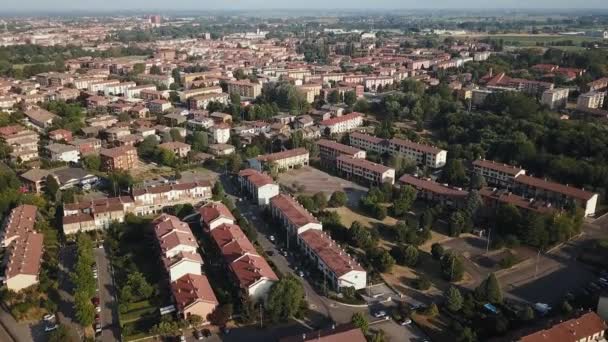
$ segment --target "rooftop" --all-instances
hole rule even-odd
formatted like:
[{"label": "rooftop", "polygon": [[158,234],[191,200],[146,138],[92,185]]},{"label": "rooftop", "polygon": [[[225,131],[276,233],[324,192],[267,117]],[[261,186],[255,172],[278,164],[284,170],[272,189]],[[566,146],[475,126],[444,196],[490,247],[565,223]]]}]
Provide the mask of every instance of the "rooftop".
[{"label": "rooftop", "polygon": [[334,241],[324,232],[317,230],[309,229],[298,236],[306,243],[306,244],[327,266],[338,278],[352,271],[366,271]]}]

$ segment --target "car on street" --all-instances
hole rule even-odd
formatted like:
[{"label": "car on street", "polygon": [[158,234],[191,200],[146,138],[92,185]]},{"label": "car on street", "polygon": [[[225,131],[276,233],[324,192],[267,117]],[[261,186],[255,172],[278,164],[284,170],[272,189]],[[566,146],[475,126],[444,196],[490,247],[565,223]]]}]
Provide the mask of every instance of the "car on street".
[{"label": "car on street", "polygon": [[95,332],[96,334],[100,334],[102,332],[101,323],[96,323],[95,326]]},{"label": "car on street", "polygon": [[43,320],[46,322],[55,322],[55,318],[56,318],[54,314],[47,314],[43,316]]},{"label": "car on street", "polygon": [[304,278],[304,272],[301,270],[300,269],[297,273],[299,277]]},{"label": "car on street", "polygon": [[186,342],[186,337],[184,335],[180,335],[179,337],[179,341],[182,342]]},{"label": "car on street", "polygon": [[96,306],[95,308],[95,312],[98,313],[102,312],[101,311],[101,307],[100,306]]},{"label": "car on street", "polygon": [[59,326],[55,323],[50,323],[46,325],[44,329],[46,333],[47,332],[50,332],[56,330],[58,327]]},{"label": "car on street", "polygon": [[381,310],[374,312],[373,315],[375,318],[379,318],[386,317],[386,312],[384,310]]},{"label": "car on street", "polygon": [[220,330],[222,334],[227,335],[230,333],[230,328],[226,327],[227,326],[223,326],[219,328],[221,329]]},{"label": "car on street", "polygon": [[273,242],[273,244],[276,240],[275,236],[274,235],[270,235],[269,237],[269,241]]},{"label": "car on street", "polygon": [[402,326],[410,325],[412,322],[412,320],[408,318],[407,318],[405,319],[404,319],[400,322],[398,323]]}]

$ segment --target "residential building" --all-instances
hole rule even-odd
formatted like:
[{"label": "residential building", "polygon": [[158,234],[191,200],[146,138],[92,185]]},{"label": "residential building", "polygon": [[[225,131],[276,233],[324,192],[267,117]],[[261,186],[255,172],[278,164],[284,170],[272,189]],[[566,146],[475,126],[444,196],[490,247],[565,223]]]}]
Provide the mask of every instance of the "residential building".
[{"label": "residential building", "polygon": [[363,125],[363,114],[355,112],[348,114],[326,120],[321,121],[319,125],[322,131],[325,135],[338,134],[348,132],[354,129]]},{"label": "residential building", "polygon": [[200,254],[191,252],[180,252],[169,258],[164,256],[162,259],[163,263],[170,282],[172,282],[188,274],[198,275],[202,275],[203,260]]},{"label": "residential building", "polygon": [[166,214],[163,214],[153,220],[152,224],[161,254],[162,258],[172,258],[181,253],[196,253],[199,247],[196,239],[187,223],[183,222],[178,218],[174,216]]},{"label": "residential building", "polygon": [[212,93],[210,94],[200,95],[189,98],[188,103],[189,109],[193,110],[202,109],[202,110],[207,109],[209,103],[213,102],[217,102],[222,104],[227,105],[229,101],[229,94],[225,93],[220,93],[218,94]]},{"label": "residential building", "polygon": [[557,324],[547,329],[541,330],[529,335],[521,337],[518,342],[577,342],[605,342],[605,331],[608,327],[603,319],[599,315],[591,311],[577,318],[571,319]]},{"label": "residential building", "polygon": [[33,108],[24,112],[25,117],[27,118],[28,122],[36,128],[44,130],[50,127],[54,123],[52,122],[60,117],[48,111],[41,108]]},{"label": "residential building", "polygon": [[41,193],[45,190],[46,182],[46,178],[50,175],[49,171],[42,169],[31,169],[20,175],[22,182],[27,188],[29,192]]},{"label": "residential building", "polygon": [[590,92],[583,94],[579,95],[577,102],[577,109],[583,110],[588,109],[599,109],[603,108],[605,96],[605,92]]},{"label": "residential building", "polygon": [[47,150],[50,156],[51,161],[59,161],[77,163],[80,159],[80,154],[78,150],[75,146],[63,144],[56,143],[52,143],[46,147],[46,151]]},{"label": "residential building", "polygon": [[317,264],[317,268],[324,274],[324,279],[330,288],[339,291],[344,288],[348,288],[352,287],[356,290],[364,289],[367,285],[367,272],[358,264],[356,260],[343,250],[328,234],[316,229],[309,229],[298,235],[298,243],[304,252],[313,262]]},{"label": "residential building", "polygon": [[312,103],[314,102],[316,97],[320,95],[322,87],[322,85],[320,84],[307,84],[299,86],[298,85],[297,89],[304,94],[308,103]]},{"label": "residential building", "polygon": [[394,185],[395,179],[395,169],[363,159],[354,158],[347,155],[341,155],[336,158],[336,167],[339,174],[347,179],[352,179],[375,185],[379,185],[387,182]]},{"label": "residential building", "polygon": [[212,94],[221,94],[222,92],[222,88],[218,86],[212,86],[214,87],[199,88],[184,90],[183,92],[179,93],[180,98],[180,102],[185,103],[187,103],[190,98],[201,95]]},{"label": "residential building", "polygon": [[321,162],[325,165],[330,166],[335,166],[336,162],[336,158],[341,155],[346,155],[355,158],[362,159],[366,159],[366,151],[351,146],[345,145],[331,140],[321,139],[316,142],[319,148],[319,154]]},{"label": "residential building", "polygon": [[494,210],[502,205],[512,205],[525,212],[534,212],[540,214],[551,214],[557,210],[549,203],[541,200],[529,199],[516,195],[505,189],[500,189],[489,187],[485,187],[479,190],[480,195],[484,204],[484,208]]},{"label": "residential building", "polygon": [[395,81],[393,77],[385,76],[381,76],[377,77],[366,77],[364,80],[364,86],[368,91],[375,92],[379,90],[385,89],[387,86],[391,86],[394,82]]},{"label": "residential building", "polygon": [[68,143],[72,141],[73,137],[72,136],[72,132],[68,130],[64,129],[58,129],[49,132],[49,138],[54,141],[59,142],[64,141]]},{"label": "residential building", "polygon": [[228,124],[224,123],[220,123],[213,126],[209,128],[209,134],[211,139],[213,143],[218,144],[226,144],[230,139],[230,127]]},{"label": "residential building", "polygon": [[317,219],[292,197],[286,194],[281,193],[270,200],[270,210],[274,219],[279,221],[287,232],[292,235],[298,235],[310,229],[317,230],[322,230],[322,224]]},{"label": "residential building", "polygon": [[70,145],[77,147],[81,156],[86,156],[86,155],[99,153],[101,149],[101,140],[96,138],[87,138],[83,139],[77,138],[70,142]]},{"label": "residential building", "polygon": [[230,95],[234,93],[247,98],[255,98],[261,94],[262,90],[262,85],[258,83],[254,83],[249,81],[228,81],[227,84],[227,91]]},{"label": "residential building", "polygon": [[566,207],[572,204],[575,204],[584,210],[584,216],[594,216],[598,199],[598,194],[577,188],[526,175],[519,175],[514,179],[513,188],[514,192],[528,198],[533,198],[542,200],[551,203],[559,208]]},{"label": "residential building", "polygon": [[512,186],[514,178],[518,176],[523,175],[527,172],[524,169],[506,164],[500,163],[494,161],[482,159],[478,159],[473,162],[473,166],[474,170],[478,175],[483,176],[487,184],[505,188],[509,188]]},{"label": "residential building", "polygon": [[0,138],[7,146],[11,147],[11,159],[24,162],[36,159],[39,157],[38,152],[39,134],[34,131],[25,128],[19,125],[12,125],[10,126],[0,127]]},{"label": "residential building", "polygon": [[255,201],[259,205],[267,205],[270,203],[270,199],[279,194],[279,185],[275,183],[270,176],[253,169],[240,170],[238,177],[242,192],[244,189]]},{"label": "residential building", "polygon": [[206,276],[195,274],[187,274],[171,282],[171,289],[175,302],[176,308],[181,318],[187,319],[193,315],[197,315],[206,321],[208,316],[215,310],[219,303]]},{"label": "residential building", "polygon": [[102,164],[102,168],[107,171],[120,170],[129,170],[137,167],[139,162],[138,158],[137,151],[134,147],[130,146],[123,146],[107,149],[102,149],[100,153]]},{"label": "residential building", "polygon": [[283,151],[264,155],[258,157],[257,160],[264,165],[272,165],[280,170],[286,170],[301,166],[308,165],[309,161],[309,152],[304,148],[295,148],[297,149],[287,150]]},{"label": "residential building", "polygon": [[447,206],[454,208],[460,208],[464,206],[469,192],[460,188],[452,187],[432,181],[431,179],[426,179],[418,178],[408,174],[406,174],[399,179],[399,184],[411,186],[417,191],[417,198]]},{"label": "residential building", "polygon": [[445,165],[447,158],[447,151],[433,146],[417,143],[407,140],[395,138],[388,140],[357,132],[352,132],[349,137],[350,145],[354,147],[369,151],[375,152],[380,154],[387,153],[394,155],[398,154],[411,160],[416,162],[419,166],[427,166],[431,168],[440,168]]},{"label": "residential building", "polygon": [[152,114],[157,114],[162,113],[172,108],[172,104],[168,101],[163,99],[156,99],[158,100],[153,100],[149,102],[148,103],[148,107],[149,109]]},{"label": "residential building", "polygon": [[568,98],[570,88],[557,88],[555,89],[547,90],[543,92],[541,99],[541,103],[548,106],[551,110],[565,108]]},{"label": "residential building", "polygon": [[366,342],[367,340],[361,329],[350,323],[342,325],[334,326],[326,329],[309,332],[280,339],[279,342]]},{"label": "residential building", "polygon": [[242,231],[239,226],[231,224],[223,224],[210,231],[211,238],[217,248],[221,254],[233,277],[239,288],[254,301],[266,299],[273,284],[278,281],[278,278],[265,259],[258,254],[255,248]]},{"label": "residential building", "polygon": [[191,150],[191,146],[188,144],[177,141],[173,141],[175,142],[169,142],[161,144],[157,147],[170,151],[180,158],[184,158],[188,156],[188,154]]},{"label": "residential building", "polygon": [[205,229],[210,231],[224,224],[234,224],[236,220],[230,211],[223,203],[219,202],[212,202],[203,206],[198,210],[200,214],[201,218],[201,224]]},{"label": "residential building", "polygon": [[119,197],[105,198],[76,203],[65,203],[63,209],[63,230],[65,235],[76,234],[74,233],[105,229],[114,221],[123,222],[127,212],[133,211],[134,207],[133,199],[129,196],[121,196]]},{"label": "residential building", "polygon": [[7,248],[5,254],[6,262],[4,279],[7,289],[16,292],[23,290],[32,286],[38,284],[41,265],[43,254],[43,244],[44,236],[36,232],[23,232],[21,236],[13,241]]},{"label": "residential building", "polygon": [[173,183],[134,189],[132,189],[131,194],[134,204],[133,212],[137,215],[146,215],[161,212],[164,207],[168,206],[172,206],[180,204],[189,204],[194,206],[211,199],[212,195],[212,186],[210,182],[206,181],[194,181],[196,182],[177,183]]},{"label": "residential building", "polygon": [[35,232],[34,226],[37,219],[37,207],[32,205],[20,205],[11,210],[10,214],[4,219],[2,232],[0,234],[0,247],[6,247],[16,240],[23,237],[26,233]]},{"label": "residential building", "polygon": [[227,144],[211,144],[209,147],[209,151],[215,156],[224,156],[229,155],[235,152],[235,148],[233,145]]}]

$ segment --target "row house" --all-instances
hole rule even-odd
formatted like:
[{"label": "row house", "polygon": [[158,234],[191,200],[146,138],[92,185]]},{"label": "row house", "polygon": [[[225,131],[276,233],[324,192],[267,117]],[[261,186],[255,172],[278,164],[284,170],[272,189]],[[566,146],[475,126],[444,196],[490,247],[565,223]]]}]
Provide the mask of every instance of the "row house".
[{"label": "row house", "polygon": [[406,174],[399,179],[399,184],[410,186],[417,190],[417,198],[447,206],[454,208],[462,208],[464,205],[468,195],[468,191],[438,183],[429,179],[422,179]]},{"label": "row house", "polygon": [[195,96],[189,99],[188,102],[189,109],[193,110],[202,109],[207,109],[208,105],[212,102],[216,102],[225,105],[227,105],[229,101],[229,94],[225,93],[221,93],[217,94],[212,93],[210,94]]},{"label": "row house", "polygon": [[201,219],[201,225],[206,231],[210,231],[224,224],[234,224],[236,220],[229,209],[221,202],[211,202],[199,208],[198,212],[199,212]]},{"label": "row house", "polygon": [[157,90],[156,85],[152,85],[149,84],[145,85],[134,86],[126,89],[126,91],[124,94],[127,98],[131,99],[136,98],[140,98],[141,96],[141,92],[146,90],[155,91]]},{"label": "row house", "polygon": [[479,190],[479,194],[484,204],[484,208],[494,210],[503,205],[512,205],[523,212],[533,212],[539,214],[550,214],[555,212],[556,210],[550,203],[540,200],[526,198],[515,194],[505,189],[500,189],[489,187],[485,187]]},{"label": "row house", "polygon": [[30,205],[20,205],[12,210],[5,220],[2,235],[2,245],[6,248],[5,257],[4,283],[8,289],[17,292],[38,284],[42,258],[44,252],[43,235],[35,231],[34,227],[37,217],[37,207]]},{"label": "row house", "polygon": [[281,193],[270,199],[270,211],[273,218],[281,223],[283,227],[290,236],[299,235],[308,230],[322,230],[322,224],[308,211],[292,197],[286,194]]},{"label": "row house", "polygon": [[152,114],[159,114],[167,111],[172,108],[172,104],[170,101],[162,99],[156,99],[158,100],[153,100],[148,102],[147,105],[148,108]]},{"label": "row house", "polygon": [[159,212],[165,207],[169,205],[187,204],[196,205],[211,199],[212,193],[212,185],[208,182],[198,181],[195,182],[168,184],[131,190],[131,195],[135,204],[134,211],[136,215],[146,215]]},{"label": "row house", "polygon": [[[120,83],[120,80],[114,79],[110,79],[112,80],[100,80],[94,81],[89,83],[87,87],[87,91],[95,93],[105,92],[106,87],[112,86]],[[130,85],[135,87],[135,84]]]},{"label": "row house", "polygon": [[352,179],[375,185],[379,185],[387,182],[394,185],[395,179],[395,169],[363,159],[354,158],[346,155],[341,155],[336,158],[336,168],[339,174],[347,179]]},{"label": "row house", "polygon": [[326,233],[320,230],[313,229],[309,229],[298,236],[298,243],[300,247],[311,260],[316,263],[318,270],[322,272],[325,280],[332,290],[339,291],[344,288],[353,288],[356,290],[364,289],[367,285],[367,273],[356,260],[345,251]]},{"label": "row house", "polygon": [[186,90],[183,91],[179,93],[180,101],[180,102],[185,103],[187,103],[190,98],[197,96],[211,94],[221,94],[222,92],[222,88],[218,86],[212,86],[214,87],[197,88]]},{"label": "row house", "polygon": [[604,77],[594,81],[587,83],[586,87],[587,91],[592,92],[603,91],[608,89],[608,77]]},{"label": "row house", "polygon": [[207,278],[205,275],[187,274],[171,283],[171,291],[176,305],[176,309],[182,318],[186,320],[193,315],[202,317],[205,322],[208,316],[215,310],[219,303]]},{"label": "row house", "polygon": [[525,175],[526,171],[524,169],[506,164],[484,159],[478,159],[473,162],[473,166],[474,172],[481,176],[483,176],[487,184],[505,188],[511,188],[513,184],[513,180],[520,175]]},{"label": "row house", "polygon": [[280,170],[286,170],[302,166],[309,165],[309,151],[304,148],[295,148],[297,149],[287,150],[283,151],[264,155],[258,157],[257,159],[263,166],[268,165],[273,165]]},{"label": "row house", "polygon": [[268,205],[271,199],[279,194],[279,188],[278,184],[274,183],[273,179],[268,175],[253,169],[244,169],[239,172],[238,177],[239,183],[241,187],[241,191],[245,190],[256,202],[259,205]]},{"label": "row house", "polygon": [[106,85],[103,90],[104,95],[108,96],[113,95],[124,95],[126,94],[128,89],[136,86],[136,82],[119,82],[121,83],[110,84]]},{"label": "row house", "polygon": [[378,77],[366,77],[364,80],[364,87],[369,91],[374,92],[378,90],[379,89],[384,89],[388,86],[389,86],[393,85],[395,81],[393,77],[385,76],[384,77],[380,76]]},{"label": "row house", "polygon": [[87,118],[85,121],[87,125],[88,126],[93,127],[108,128],[114,125],[118,122],[118,118],[116,116],[110,115],[103,115],[99,116],[96,116],[91,118]]},{"label": "row house", "polygon": [[99,230],[108,228],[112,222],[124,222],[126,213],[132,211],[134,206],[133,199],[129,196],[116,197],[99,199],[89,201],[70,204],[64,204],[62,221],[64,234],[67,235],[75,234],[79,232],[83,232]]},{"label": "row house", "polygon": [[278,281],[278,277],[264,258],[258,254],[255,248],[238,225],[230,224],[223,224],[210,231],[211,239],[223,258],[235,282],[243,292],[247,295],[255,302],[266,299],[272,286]]},{"label": "row house", "polygon": [[48,134],[50,139],[57,142],[65,141],[65,142],[69,143],[73,140],[73,136],[71,131],[64,129],[59,129],[51,131]]},{"label": "row house", "polygon": [[349,156],[353,158],[364,159],[366,158],[366,151],[350,146],[346,145],[330,140],[325,139],[321,139],[316,142],[319,148],[319,154],[321,162],[325,165],[330,166],[335,166],[336,158],[341,155],[345,155]]},{"label": "row house", "polygon": [[146,74],[139,74],[137,77],[138,80],[142,82],[152,83],[159,86],[163,86],[167,89],[169,89],[171,85],[175,82],[172,76],[170,75],[166,75]]},{"label": "row house", "polygon": [[363,114],[355,112],[352,113],[324,120],[319,123],[319,126],[325,135],[339,134],[348,132],[353,130],[363,125]]},{"label": "row house", "polygon": [[163,91],[148,89],[144,89],[139,92],[139,97],[145,101],[162,100],[170,99],[169,98],[169,91]]},{"label": "row house", "polygon": [[561,322],[549,328],[541,330],[531,334],[524,336],[517,340],[519,342],[544,342],[548,341],[581,342],[599,342],[606,341],[605,336],[605,332],[608,327],[606,323],[597,313],[590,311],[577,318]]}]

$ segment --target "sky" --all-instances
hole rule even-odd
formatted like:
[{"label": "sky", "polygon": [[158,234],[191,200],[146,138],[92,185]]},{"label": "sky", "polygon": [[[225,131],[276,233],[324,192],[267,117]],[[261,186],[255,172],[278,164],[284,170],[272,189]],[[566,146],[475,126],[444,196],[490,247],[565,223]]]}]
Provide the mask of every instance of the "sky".
[{"label": "sky", "polygon": [[582,9],[608,9],[608,0],[427,0],[423,1],[419,0],[218,0],[93,0],[0,0],[0,7],[7,11],[68,11],[87,10],[91,11],[102,10],[106,11],[159,9],[164,10],[216,10],[263,9],[401,9],[496,9],[528,9],[532,8],[565,9],[573,8]]}]

